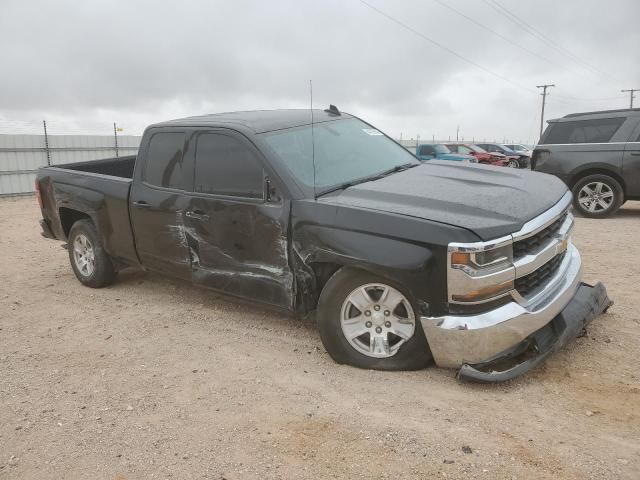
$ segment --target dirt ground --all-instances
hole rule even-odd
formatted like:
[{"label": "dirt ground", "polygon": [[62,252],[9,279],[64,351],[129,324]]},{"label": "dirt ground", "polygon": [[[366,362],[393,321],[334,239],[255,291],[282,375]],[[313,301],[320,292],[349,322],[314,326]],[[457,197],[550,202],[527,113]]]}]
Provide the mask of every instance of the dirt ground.
[{"label": "dirt ground", "polygon": [[211,478],[216,479],[327,478],[640,479],[640,299],[638,287],[640,280],[640,203],[629,202],[615,218],[603,221],[578,219],[574,240],[583,253],[586,281],[604,281],[616,306],[593,322],[587,334],[523,378],[501,385],[458,384],[452,371],[434,368],[416,372],[376,372],[335,365],[325,352],[313,321],[299,321],[255,307],[242,305],[181,282],[139,272],[123,272],[113,287],[95,291],[80,285],[69,267],[67,253],[58,242],[41,238],[38,225],[39,211],[33,197],[0,201],[0,478],[75,479]]}]

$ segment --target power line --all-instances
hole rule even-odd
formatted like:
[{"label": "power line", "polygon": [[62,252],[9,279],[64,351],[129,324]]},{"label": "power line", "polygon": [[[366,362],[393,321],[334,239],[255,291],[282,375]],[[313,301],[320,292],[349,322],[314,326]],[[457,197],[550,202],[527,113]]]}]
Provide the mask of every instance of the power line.
[{"label": "power line", "polygon": [[529,88],[521,84],[499,74],[489,69],[474,61],[469,59],[431,38],[425,35],[399,20],[370,4],[364,0],[358,0],[364,5],[375,12],[414,34],[426,41],[464,61],[482,70],[487,73],[500,79],[512,85],[529,93],[534,93]]},{"label": "power line", "polygon": [[625,93],[629,92],[630,94],[630,109],[633,109],[633,102],[635,97],[634,92],[639,91],[640,89],[625,89],[620,91],[623,93]]},{"label": "power line", "polygon": [[495,0],[482,0],[488,5],[502,15],[526,30],[531,35],[537,38],[541,41],[547,44],[557,51],[579,63],[585,66],[592,71],[599,74],[610,78],[617,81],[619,80],[607,73],[602,71],[585,61],[557,43],[532,26],[499,3]]},{"label": "power line", "polygon": [[569,72],[580,76],[585,79],[588,77],[585,77],[578,72],[571,70],[564,65],[548,58],[515,42],[508,37],[499,33],[460,11],[440,0],[433,0],[441,6],[450,10],[474,24],[483,29],[514,46],[549,64],[563,69]]}]

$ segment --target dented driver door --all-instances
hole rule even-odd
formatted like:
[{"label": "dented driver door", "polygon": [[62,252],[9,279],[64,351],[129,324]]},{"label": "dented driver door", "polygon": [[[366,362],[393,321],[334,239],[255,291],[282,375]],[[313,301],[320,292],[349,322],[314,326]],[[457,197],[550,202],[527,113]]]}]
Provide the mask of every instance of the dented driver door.
[{"label": "dented driver door", "polygon": [[188,205],[184,214],[187,238],[191,256],[193,282],[219,291],[289,309],[293,307],[293,279],[288,262],[287,232],[288,224],[288,204],[279,199],[267,199],[265,193],[265,176],[263,159],[255,147],[244,137],[238,133],[224,129],[213,129],[195,133],[189,144],[194,149],[195,165],[193,192],[188,195]]}]

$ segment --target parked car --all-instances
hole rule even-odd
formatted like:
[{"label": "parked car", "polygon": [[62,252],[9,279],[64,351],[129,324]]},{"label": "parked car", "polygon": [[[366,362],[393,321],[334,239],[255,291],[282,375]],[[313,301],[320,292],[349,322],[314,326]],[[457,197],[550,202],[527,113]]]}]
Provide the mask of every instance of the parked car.
[{"label": "parked car", "polygon": [[500,144],[490,143],[478,143],[477,145],[491,153],[495,152],[504,154],[509,160],[509,166],[515,168],[530,168],[530,157],[519,153],[505,146]]},{"label": "parked car", "polygon": [[300,315],[315,314],[324,346],[333,360],[363,368],[390,370],[422,368],[433,359],[437,365],[459,369],[460,378],[493,382],[512,378],[535,366],[577,334],[610,304],[604,286],[583,284],[580,254],[572,242],[571,194],[560,180],[534,172],[484,168],[441,161],[421,162],[403,147],[367,123],[334,108],[313,111],[313,125],[308,110],[255,111],[206,115],[154,124],[144,131],[138,155],[40,168],[36,182],[43,236],[66,242],[72,270],[83,285],[98,288],[111,284],[122,267],[137,267],[177,277],[201,286]]},{"label": "parked car", "polygon": [[565,182],[574,194],[574,208],[582,215],[594,218],[602,218],[612,216],[626,200],[640,200],[640,109],[625,109],[571,114],[559,119],[549,120],[548,125],[539,143],[534,150],[532,160],[532,168],[537,171],[553,174]]},{"label": "parked car", "polygon": [[531,158],[533,150],[533,148],[529,146],[521,144],[505,144],[506,147],[509,148],[519,154],[529,156],[527,157]]},{"label": "parked car", "polygon": [[478,161],[478,163],[499,166],[508,166],[508,161],[505,155],[498,153],[490,153],[478,146],[471,144],[465,144],[459,143],[457,144],[446,144],[447,147],[451,152],[460,154],[471,155],[475,157]]},{"label": "parked car", "polygon": [[416,147],[416,155],[420,160],[425,161],[437,159],[438,160],[443,160],[456,161],[468,163],[478,163],[478,160],[474,156],[467,154],[452,153],[444,144],[421,144]]}]

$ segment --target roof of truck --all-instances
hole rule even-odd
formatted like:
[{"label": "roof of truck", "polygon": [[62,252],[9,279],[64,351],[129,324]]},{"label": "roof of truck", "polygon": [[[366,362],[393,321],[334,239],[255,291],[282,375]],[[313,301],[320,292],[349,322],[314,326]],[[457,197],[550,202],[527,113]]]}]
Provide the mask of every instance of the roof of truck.
[{"label": "roof of truck", "polygon": [[[151,127],[177,126],[242,126],[256,133],[261,133],[311,124],[311,109],[280,109],[278,110],[264,110],[229,112],[196,116],[172,120],[155,124]],[[336,115],[320,109],[313,109],[313,117],[314,123],[318,123],[346,118],[352,118],[350,114],[343,113]]]}]

